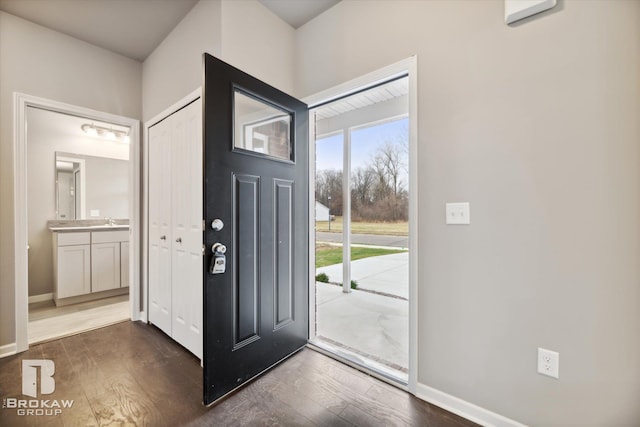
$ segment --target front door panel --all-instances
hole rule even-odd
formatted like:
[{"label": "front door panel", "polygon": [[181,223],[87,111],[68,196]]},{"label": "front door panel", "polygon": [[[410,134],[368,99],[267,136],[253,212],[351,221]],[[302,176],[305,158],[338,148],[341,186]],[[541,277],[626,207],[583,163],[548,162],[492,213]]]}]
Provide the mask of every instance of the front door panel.
[{"label": "front door panel", "polygon": [[[282,92],[205,53],[204,118],[204,211],[207,224],[205,233],[204,344],[204,403],[208,404],[222,397],[303,347],[308,339],[308,117],[306,105]],[[227,264],[224,273],[210,274],[211,263],[221,259]],[[224,245],[227,252],[214,254],[211,247],[217,243]],[[216,218],[225,225],[217,231],[210,226]]]}]

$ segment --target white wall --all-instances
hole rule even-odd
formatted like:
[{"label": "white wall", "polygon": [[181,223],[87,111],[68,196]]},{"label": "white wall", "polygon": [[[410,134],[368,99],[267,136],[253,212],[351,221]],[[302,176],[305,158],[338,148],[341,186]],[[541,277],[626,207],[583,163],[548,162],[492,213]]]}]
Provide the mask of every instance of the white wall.
[{"label": "white wall", "polygon": [[222,54],[221,59],[287,93],[293,93],[294,85],[294,58],[295,30],[290,26],[257,1],[246,1],[222,0]]},{"label": "white wall", "polygon": [[183,97],[194,91],[202,85],[202,56],[204,52],[219,56],[221,52],[221,0],[201,0],[192,9],[143,63],[143,116],[145,121],[150,119]]},{"label": "white wall", "polygon": [[202,85],[203,72],[202,55],[207,52],[253,75],[286,92],[292,92],[294,84],[293,74],[294,70],[293,57],[295,30],[255,0],[201,0],[185,17],[145,61],[143,65],[143,92],[144,120],[149,120],[177,101]]},{"label": "white wall", "polygon": [[[89,154],[77,156],[85,159],[86,175],[85,189],[86,193],[86,219],[129,219],[129,201],[130,197],[129,190],[129,162],[118,159],[94,156]],[[92,210],[97,213],[97,217],[91,217]]]},{"label": "white wall", "polygon": [[14,184],[13,167],[13,95],[15,91],[128,117],[141,118],[141,84],[142,68],[140,63],[5,13],[0,11],[0,201],[0,295],[0,346],[15,342],[14,306],[14,286],[15,274],[14,267],[13,188]]},{"label": "white wall", "polygon": [[[631,426],[640,424],[640,263],[640,125],[640,1],[560,1],[555,10],[515,26],[504,25],[502,0],[466,1],[343,1],[297,31],[296,60],[296,92],[299,97],[315,93],[417,53],[419,58],[419,301],[419,382],[529,425]],[[560,380],[536,374],[536,347],[560,351]],[[472,224],[464,227],[445,226],[444,204],[461,201],[471,202]]]}]

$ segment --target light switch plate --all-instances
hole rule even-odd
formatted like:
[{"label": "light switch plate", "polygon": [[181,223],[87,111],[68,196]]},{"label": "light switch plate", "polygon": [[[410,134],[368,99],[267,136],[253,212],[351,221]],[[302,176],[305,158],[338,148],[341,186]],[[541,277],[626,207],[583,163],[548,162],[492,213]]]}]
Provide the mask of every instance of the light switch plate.
[{"label": "light switch plate", "polygon": [[100,215],[99,210],[92,210],[94,209],[90,210],[90,216],[93,217],[99,217]]},{"label": "light switch plate", "polygon": [[466,202],[461,203],[446,203],[446,225],[465,225],[470,224],[470,203]]}]

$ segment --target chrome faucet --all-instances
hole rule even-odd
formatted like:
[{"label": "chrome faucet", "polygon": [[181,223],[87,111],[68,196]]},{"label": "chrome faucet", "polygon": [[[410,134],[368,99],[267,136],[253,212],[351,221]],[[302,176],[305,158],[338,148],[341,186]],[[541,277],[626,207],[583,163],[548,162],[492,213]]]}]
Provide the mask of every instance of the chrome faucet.
[{"label": "chrome faucet", "polygon": [[108,219],[107,217],[107,224],[110,226],[114,226],[115,224],[115,220],[113,218],[109,217]]}]

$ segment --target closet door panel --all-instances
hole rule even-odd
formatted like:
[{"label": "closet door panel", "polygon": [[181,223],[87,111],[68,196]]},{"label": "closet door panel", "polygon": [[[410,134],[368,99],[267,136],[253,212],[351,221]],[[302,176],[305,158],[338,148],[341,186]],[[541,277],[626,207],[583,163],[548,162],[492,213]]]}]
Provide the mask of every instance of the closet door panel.
[{"label": "closet door panel", "polygon": [[149,184],[149,245],[149,321],[171,336],[171,301],[172,285],[171,244],[172,240],[171,229],[171,179],[172,173],[171,154],[171,124],[174,116],[170,116],[161,122],[149,128],[148,150],[149,156],[148,162]]},{"label": "closet door panel", "polygon": [[172,227],[173,244],[172,257],[172,337],[179,343],[200,358],[202,357],[202,296],[203,292],[202,237],[203,233],[202,198],[202,120],[201,100],[198,99],[175,114],[175,119],[172,124]]}]

